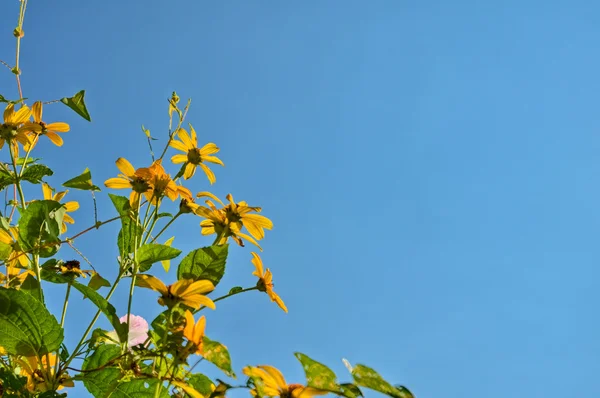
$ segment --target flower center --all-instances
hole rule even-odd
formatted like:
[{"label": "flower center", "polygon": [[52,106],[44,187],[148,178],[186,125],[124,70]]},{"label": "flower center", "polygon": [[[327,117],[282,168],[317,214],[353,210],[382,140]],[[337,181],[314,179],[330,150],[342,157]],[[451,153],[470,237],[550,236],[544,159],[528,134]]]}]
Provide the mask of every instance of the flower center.
[{"label": "flower center", "polygon": [[193,163],[191,164],[197,165],[201,163],[202,161],[202,157],[198,148],[194,148],[190,150],[189,150],[187,154],[188,162]]},{"label": "flower center", "polygon": [[147,192],[150,187],[150,186],[146,180],[141,177],[135,177],[131,182],[131,184],[133,191],[140,193],[141,193]]}]

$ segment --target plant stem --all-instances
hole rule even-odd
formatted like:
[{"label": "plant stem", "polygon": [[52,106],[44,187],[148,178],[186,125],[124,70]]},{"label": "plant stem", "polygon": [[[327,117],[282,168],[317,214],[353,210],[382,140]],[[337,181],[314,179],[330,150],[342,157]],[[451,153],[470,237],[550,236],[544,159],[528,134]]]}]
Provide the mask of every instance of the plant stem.
[{"label": "plant stem", "polygon": [[[128,347],[130,323],[130,318],[133,295],[137,273],[139,269],[137,254],[139,243],[143,236],[143,229],[140,233],[142,236],[138,236],[137,231],[139,230],[136,228],[135,240],[134,247],[134,261],[133,270],[131,278],[131,282],[129,292],[126,323],[127,323],[126,341],[124,343],[124,351],[126,351]],[[138,202],[138,208],[136,213],[137,217],[135,221],[137,225],[140,222],[139,213],[141,205],[141,202]],[[148,209],[150,205],[150,201],[148,207]]]},{"label": "plant stem", "polygon": [[[69,283],[68,282],[62,312],[60,325],[63,329],[66,316],[67,309],[69,297],[71,289],[71,283]],[[60,364],[60,360],[59,359],[58,360],[60,347],[58,347],[56,355],[57,355],[57,359],[55,369],[55,375],[59,376],[59,372],[58,374]]]},{"label": "plant stem", "polygon": [[163,232],[182,214],[180,210],[172,219],[167,222],[167,223],[159,232],[151,241],[150,243],[154,243]]},{"label": "plant stem", "polygon": [[[259,290],[257,286],[252,286],[254,287],[247,288],[231,293],[229,293],[213,300],[213,302],[217,302],[232,296],[246,292],[255,290]],[[204,306],[193,312],[195,313],[199,312],[205,308],[207,307]]]}]

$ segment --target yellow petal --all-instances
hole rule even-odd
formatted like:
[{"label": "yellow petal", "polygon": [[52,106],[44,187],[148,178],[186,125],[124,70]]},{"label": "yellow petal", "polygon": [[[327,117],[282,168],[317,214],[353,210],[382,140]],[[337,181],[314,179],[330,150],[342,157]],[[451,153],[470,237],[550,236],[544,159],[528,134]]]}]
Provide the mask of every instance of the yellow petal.
[{"label": "yellow petal", "polygon": [[4,122],[7,123],[11,122],[12,116],[14,112],[14,104],[8,104],[5,109],[3,115]]},{"label": "yellow petal", "polygon": [[185,144],[181,142],[176,140],[172,140],[169,145],[170,146],[173,148],[184,152],[187,153],[189,149],[185,146]]},{"label": "yellow petal", "polygon": [[248,241],[258,247],[261,252],[263,251],[260,245],[258,244],[256,240],[255,240],[250,236],[246,234],[238,232],[236,232],[236,235]]},{"label": "yellow petal", "polygon": [[109,188],[118,189],[122,189],[131,188],[132,186],[130,181],[123,178],[122,178],[116,177],[118,178],[111,178],[105,181],[105,186]]},{"label": "yellow petal", "polygon": [[[185,382],[174,380],[172,380],[171,383],[176,386],[182,389],[185,393],[193,398],[205,398],[204,396],[192,387],[185,383]],[[171,108],[170,111],[171,113]]]},{"label": "yellow petal", "polygon": [[138,274],[135,282],[136,286],[147,288],[154,290],[160,293],[164,296],[168,294],[167,286],[161,281],[157,278],[153,276],[145,274]]},{"label": "yellow petal", "polygon": [[192,164],[193,163],[188,163],[185,168],[184,173],[184,179],[186,179],[186,180],[192,177],[195,173],[196,169],[196,165]]},{"label": "yellow petal", "polygon": [[202,160],[205,162],[208,162],[218,164],[222,166],[224,166],[224,163],[218,158],[214,156],[202,156]]},{"label": "yellow petal", "polygon": [[262,278],[264,274],[263,265],[262,261],[258,254],[254,253],[256,252],[251,252],[253,258],[251,261],[254,265],[256,270],[253,273],[253,275],[258,276],[256,277]]},{"label": "yellow petal", "polygon": [[171,159],[172,163],[177,164],[179,164],[187,162],[187,155],[179,154],[177,154],[171,157]]},{"label": "yellow petal", "polygon": [[266,371],[275,381],[279,388],[283,389],[287,389],[287,384],[282,374],[279,370],[274,367],[267,365],[262,365],[258,367]]},{"label": "yellow petal", "polygon": [[31,110],[26,106],[24,106],[12,115],[12,123],[16,124],[20,124],[29,120],[31,114]]},{"label": "yellow petal", "polygon": [[126,176],[132,176],[135,174],[135,170],[131,163],[124,158],[118,158],[116,162],[116,165],[119,170]]},{"label": "yellow petal", "polygon": [[196,147],[185,129],[181,128],[176,132],[178,137],[183,143],[187,149],[188,150],[193,149]]},{"label": "yellow petal", "polygon": [[66,123],[62,122],[56,122],[46,125],[46,127],[48,131],[58,132],[65,133],[63,132],[68,132],[70,130],[70,126]]},{"label": "yellow petal", "polygon": [[205,145],[200,149],[200,153],[203,157],[206,155],[210,155],[216,153],[220,150],[214,143],[209,143]]},{"label": "yellow petal", "polygon": [[35,122],[39,123],[40,122],[43,120],[42,117],[42,104],[40,101],[37,101],[33,104],[32,109],[32,114]]},{"label": "yellow petal", "polygon": [[215,183],[216,182],[216,178],[214,174],[210,168],[204,164],[202,163],[199,164],[199,165],[204,171],[207,176],[210,183],[211,184]]},{"label": "yellow petal", "polygon": [[53,192],[50,186],[46,183],[42,183],[43,198],[46,200],[52,200],[53,198]]},{"label": "yellow petal", "polygon": [[76,201],[71,201],[64,203],[64,205],[65,207],[67,212],[72,212],[78,210],[79,208],[80,207],[78,202]]},{"label": "yellow petal", "polygon": [[61,147],[63,144],[63,139],[57,134],[52,131],[48,131],[45,135],[49,138],[51,142],[52,142],[57,146]]},{"label": "yellow petal", "polygon": [[214,284],[210,281],[206,280],[199,280],[190,284],[186,289],[184,295],[191,294],[203,294],[208,293],[214,290],[215,288]]},{"label": "yellow petal", "polygon": [[214,310],[216,307],[214,302],[209,298],[205,296],[200,294],[193,295],[187,296],[181,302],[186,305],[192,308],[197,309],[201,306],[205,306]]},{"label": "yellow petal", "polygon": [[70,215],[66,214],[65,214],[63,218],[63,222],[71,224],[74,224],[74,220]]},{"label": "yellow petal", "polygon": [[222,205],[224,205],[223,203],[218,197],[211,193],[206,191],[204,191],[196,194],[197,199],[198,198],[203,197],[209,197],[216,201]]}]

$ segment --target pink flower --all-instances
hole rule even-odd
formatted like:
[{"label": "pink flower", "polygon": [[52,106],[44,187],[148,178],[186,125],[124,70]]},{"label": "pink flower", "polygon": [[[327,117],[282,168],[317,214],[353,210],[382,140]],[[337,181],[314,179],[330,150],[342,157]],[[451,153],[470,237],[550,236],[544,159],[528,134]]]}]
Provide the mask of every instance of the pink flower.
[{"label": "pink flower", "polygon": [[[147,340],[149,327],[147,321],[143,317],[130,314],[130,319],[128,339],[128,347],[137,345],[142,344]],[[105,333],[113,341],[108,341],[108,343],[117,344],[119,338],[115,330]],[[125,315],[119,319],[121,323],[127,323],[127,315]]]}]

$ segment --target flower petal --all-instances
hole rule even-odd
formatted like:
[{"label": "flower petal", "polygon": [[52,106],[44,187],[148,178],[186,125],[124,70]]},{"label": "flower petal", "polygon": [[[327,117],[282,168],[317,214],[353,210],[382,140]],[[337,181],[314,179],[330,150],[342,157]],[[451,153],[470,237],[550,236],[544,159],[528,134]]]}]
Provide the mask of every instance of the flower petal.
[{"label": "flower petal", "polygon": [[122,189],[131,188],[132,186],[130,181],[126,179],[118,177],[116,178],[111,178],[105,181],[105,186],[109,188],[118,189]]},{"label": "flower petal", "polygon": [[52,142],[57,146],[61,147],[63,144],[63,139],[57,134],[52,131],[49,131],[44,134],[50,139],[51,143]]},{"label": "flower petal", "polygon": [[218,158],[214,156],[202,156],[202,160],[205,162],[208,162],[218,164],[222,166],[225,166],[223,162]]},{"label": "flower petal", "polygon": [[136,286],[147,288],[154,290],[162,294],[163,296],[168,294],[167,286],[161,281],[157,278],[153,276],[145,274],[138,274],[135,283]]},{"label": "flower petal", "polygon": [[187,162],[187,155],[179,154],[177,154],[171,157],[171,159],[172,163],[177,164],[179,164]]},{"label": "flower petal", "polygon": [[62,122],[55,122],[47,125],[46,126],[47,130],[56,132],[60,132],[62,133],[67,132],[70,130],[70,126],[66,123]]},{"label": "flower petal", "polygon": [[221,149],[215,145],[217,144],[211,143],[207,143],[207,144],[203,146],[200,150],[200,153],[202,156],[209,155],[216,153]]},{"label": "flower petal", "polygon": [[216,178],[214,174],[210,168],[204,164],[202,163],[199,164],[199,165],[204,171],[207,176],[210,183],[210,184],[214,184],[216,182]]},{"label": "flower petal", "polygon": [[132,176],[135,174],[135,170],[131,163],[124,158],[123,159],[122,157],[117,159],[116,164],[117,168],[126,176]]},{"label": "flower petal", "polygon": [[43,120],[42,117],[42,104],[40,101],[37,101],[33,104],[32,109],[32,114],[35,122],[39,123],[40,122]]}]

